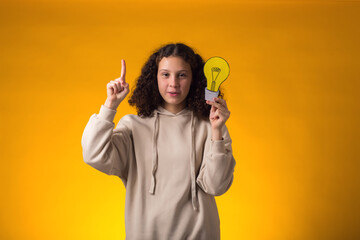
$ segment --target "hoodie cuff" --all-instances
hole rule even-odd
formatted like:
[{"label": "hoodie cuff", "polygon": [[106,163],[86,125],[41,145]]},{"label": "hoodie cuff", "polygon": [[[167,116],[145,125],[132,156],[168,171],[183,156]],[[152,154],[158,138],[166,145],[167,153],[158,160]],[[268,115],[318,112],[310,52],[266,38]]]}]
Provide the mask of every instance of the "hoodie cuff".
[{"label": "hoodie cuff", "polygon": [[211,141],[212,147],[212,152],[215,153],[225,153],[226,151],[225,147],[225,143],[224,140],[218,140],[214,141]]},{"label": "hoodie cuff", "polygon": [[98,115],[99,118],[110,122],[113,122],[115,116],[117,111],[109,108],[103,105],[102,104]]}]

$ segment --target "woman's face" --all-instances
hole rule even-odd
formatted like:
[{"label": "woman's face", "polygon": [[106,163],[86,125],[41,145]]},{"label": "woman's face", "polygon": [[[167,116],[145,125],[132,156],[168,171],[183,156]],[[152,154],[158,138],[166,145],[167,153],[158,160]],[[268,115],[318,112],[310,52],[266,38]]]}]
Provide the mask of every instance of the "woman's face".
[{"label": "woman's face", "polygon": [[186,103],[185,101],[190,89],[192,78],[192,73],[190,65],[180,57],[171,56],[169,57],[163,57],[159,63],[158,70],[157,78],[158,82],[158,86],[160,94],[164,100],[164,104],[163,107],[167,110],[173,113],[176,113],[180,111],[184,108]]}]

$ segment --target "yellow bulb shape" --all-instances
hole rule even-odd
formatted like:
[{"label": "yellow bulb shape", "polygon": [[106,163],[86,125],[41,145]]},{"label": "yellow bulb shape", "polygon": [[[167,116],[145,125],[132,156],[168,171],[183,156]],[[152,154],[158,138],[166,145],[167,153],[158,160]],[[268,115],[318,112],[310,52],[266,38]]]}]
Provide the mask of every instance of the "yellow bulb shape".
[{"label": "yellow bulb shape", "polygon": [[218,91],[221,84],[226,80],[229,75],[230,71],[229,65],[223,58],[219,57],[212,57],[205,63],[204,68],[204,72],[205,76],[207,79],[207,88],[205,91],[205,95],[206,100],[212,100],[213,97],[217,97],[218,95]]}]

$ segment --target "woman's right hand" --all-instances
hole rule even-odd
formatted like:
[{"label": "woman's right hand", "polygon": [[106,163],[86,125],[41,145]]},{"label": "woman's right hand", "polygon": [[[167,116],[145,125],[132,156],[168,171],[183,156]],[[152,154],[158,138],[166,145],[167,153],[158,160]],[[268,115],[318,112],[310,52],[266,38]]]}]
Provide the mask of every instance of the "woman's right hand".
[{"label": "woman's right hand", "polygon": [[129,92],[129,84],[125,82],[126,68],[125,60],[121,60],[122,65],[121,72],[121,76],[118,78],[109,82],[107,85],[107,97],[106,101],[104,105],[109,108],[116,110],[119,105],[127,95]]}]

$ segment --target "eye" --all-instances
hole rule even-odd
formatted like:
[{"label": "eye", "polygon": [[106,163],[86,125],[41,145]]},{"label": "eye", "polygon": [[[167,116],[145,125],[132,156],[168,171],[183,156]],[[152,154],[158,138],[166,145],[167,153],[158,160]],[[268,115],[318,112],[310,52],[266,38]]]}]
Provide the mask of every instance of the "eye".
[{"label": "eye", "polygon": [[169,73],[165,72],[164,72],[160,74],[162,75],[161,76],[165,77],[169,77]]},{"label": "eye", "polygon": [[185,78],[187,75],[184,73],[180,73],[179,76],[181,78]]}]

